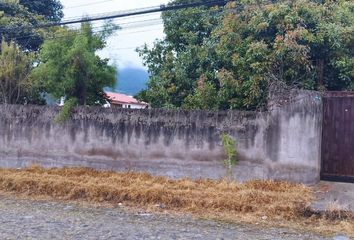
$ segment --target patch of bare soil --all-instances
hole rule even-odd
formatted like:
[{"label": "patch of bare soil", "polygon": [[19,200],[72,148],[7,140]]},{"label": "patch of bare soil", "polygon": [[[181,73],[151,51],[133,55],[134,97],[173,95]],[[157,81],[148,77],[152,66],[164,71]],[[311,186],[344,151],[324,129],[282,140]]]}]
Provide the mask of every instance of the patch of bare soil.
[{"label": "patch of bare soil", "polygon": [[241,184],[224,180],[193,180],[189,179],[175,180],[164,177],[156,177],[146,173],[121,173],[80,168],[45,169],[40,167],[32,167],[24,170],[0,169],[0,191],[8,192],[28,196],[32,198],[41,197],[49,197],[54,199],[76,201],[85,201],[93,203],[113,204],[114,205],[122,203],[126,205],[141,207],[154,211],[186,212],[199,216],[234,222],[243,222],[266,225],[292,227],[297,229],[310,230],[326,234],[330,234],[339,232],[354,236],[354,222],[352,218],[329,218],[325,215],[311,212],[307,208],[314,199],[314,195],[312,189],[304,185],[272,181],[252,181]]}]

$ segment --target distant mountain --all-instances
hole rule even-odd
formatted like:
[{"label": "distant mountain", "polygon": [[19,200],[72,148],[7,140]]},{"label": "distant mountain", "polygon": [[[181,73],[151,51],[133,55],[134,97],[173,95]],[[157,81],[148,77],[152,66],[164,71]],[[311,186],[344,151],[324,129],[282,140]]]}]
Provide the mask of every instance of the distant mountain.
[{"label": "distant mountain", "polygon": [[118,83],[114,90],[117,92],[122,93],[133,96],[140,92],[142,90],[146,88],[149,77],[149,75],[147,71],[141,68],[124,68],[118,70]]}]

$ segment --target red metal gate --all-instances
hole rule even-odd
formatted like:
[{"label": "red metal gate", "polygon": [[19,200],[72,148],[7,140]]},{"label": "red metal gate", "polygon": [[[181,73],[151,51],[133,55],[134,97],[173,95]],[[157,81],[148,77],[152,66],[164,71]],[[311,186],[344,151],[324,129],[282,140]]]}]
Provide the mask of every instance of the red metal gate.
[{"label": "red metal gate", "polygon": [[321,179],[325,180],[346,181],[354,182],[354,92],[336,92],[334,93],[328,93],[323,99],[323,124],[322,149]]}]

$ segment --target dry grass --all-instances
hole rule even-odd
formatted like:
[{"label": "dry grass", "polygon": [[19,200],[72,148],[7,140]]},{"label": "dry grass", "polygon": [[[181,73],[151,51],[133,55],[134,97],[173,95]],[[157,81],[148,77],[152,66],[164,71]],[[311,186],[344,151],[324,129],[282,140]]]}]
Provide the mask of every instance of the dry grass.
[{"label": "dry grass", "polygon": [[326,207],[326,211],[324,212],[324,216],[329,219],[335,220],[336,219],[344,219],[353,218],[352,213],[348,210],[348,206],[345,206],[341,204],[337,201],[333,201],[329,203],[328,203]]},{"label": "dry grass", "polygon": [[304,217],[307,207],[314,197],[311,189],[303,185],[283,182],[265,181],[251,181],[243,184],[221,180],[198,180],[194,181],[189,179],[173,180],[163,177],[155,177],[145,173],[127,173],[105,172],[82,168],[46,169],[37,166],[22,170],[0,169],[0,191],[8,192],[30,196],[41,196],[64,200],[76,200],[92,202],[116,204],[120,203],[147,208],[152,208],[157,205],[162,206],[164,210],[184,212],[225,220],[278,225],[309,229],[328,233],[340,231],[354,236],[354,223],[348,220],[335,222],[318,216]]}]

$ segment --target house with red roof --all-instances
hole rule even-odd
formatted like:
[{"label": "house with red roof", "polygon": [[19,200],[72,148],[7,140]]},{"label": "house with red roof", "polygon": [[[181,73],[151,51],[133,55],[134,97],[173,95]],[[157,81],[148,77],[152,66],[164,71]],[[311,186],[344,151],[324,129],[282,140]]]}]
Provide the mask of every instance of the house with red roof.
[{"label": "house with red roof", "polygon": [[149,104],[144,102],[139,101],[136,99],[134,97],[119,93],[109,92],[105,92],[108,103],[106,106],[107,107],[125,108],[136,109],[145,109],[149,108]]}]

